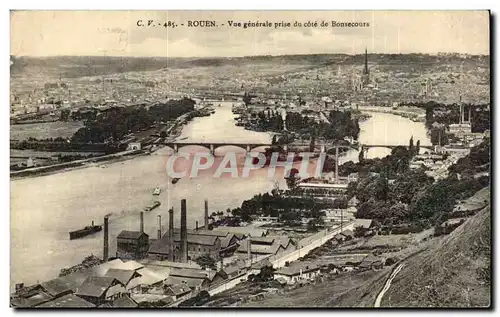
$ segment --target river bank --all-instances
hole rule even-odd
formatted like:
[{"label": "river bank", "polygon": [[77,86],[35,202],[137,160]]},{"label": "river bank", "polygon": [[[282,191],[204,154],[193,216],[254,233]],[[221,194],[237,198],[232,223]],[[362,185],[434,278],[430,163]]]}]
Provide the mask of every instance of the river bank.
[{"label": "river bank", "polygon": [[[162,228],[168,227],[168,210],[174,206],[174,224],[179,227],[180,199],[187,199],[189,228],[194,228],[196,221],[203,224],[204,200],[209,199],[209,212],[240,207],[243,201],[250,199],[256,194],[270,192],[278,181],[280,188],[286,188],[286,181],[279,176],[269,179],[267,170],[256,170],[249,178],[229,177],[213,178],[213,170],[200,171],[197,178],[185,178],[173,185],[165,170],[166,163],[172,152],[169,148],[162,147],[150,155],[141,155],[119,162],[106,162],[107,168],[79,168],[65,172],[11,180],[11,288],[16,283],[23,282],[27,285],[57,277],[60,269],[80,263],[89,253],[101,256],[103,234],[99,233],[82,239],[69,241],[68,232],[89,224],[93,221],[101,222],[105,214],[112,214],[110,221],[110,255],[116,251],[116,236],[123,230],[138,230],[140,211],[153,201],[152,190],[159,186],[163,193],[157,198],[161,203],[160,207],[144,215],[144,230],[153,238],[157,231],[158,215],[162,216]],[[196,142],[271,143],[272,134],[248,131],[235,125],[230,102],[216,108],[216,113],[210,116],[194,118],[184,126],[178,138],[186,138],[187,142]],[[422,124],[389,114],[374,113],[371,118],[361,123],[359,139],[361,144],[397,144],[406,145],[412,134],[415,141],[421,138],[421,144],[425,144],[426,130]],[[242,149],[231,147],[217,148],[216,160],[222,160],[221,155],[229,151],[238,153],[238,164],[245,164],[245,155]],[[369,150],[368,157],[388,154],[389,149],[375,148]],[[341,163],[358,158],[358,152],[354,150],[341,157]],[[181,148],[182,152],[195,153],[203,149],[195,145]]]}]

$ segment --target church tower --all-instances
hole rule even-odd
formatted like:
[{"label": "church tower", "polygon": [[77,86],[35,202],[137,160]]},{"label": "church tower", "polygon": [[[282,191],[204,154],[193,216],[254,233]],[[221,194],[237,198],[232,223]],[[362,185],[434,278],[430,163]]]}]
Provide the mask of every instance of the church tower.
[{"label": "church tower", "polygon": [[368,63],[367,48],[365,48],[365,58],[364,62],[363,77],[363,85],[366,85],[370,83],[369,74]]}]

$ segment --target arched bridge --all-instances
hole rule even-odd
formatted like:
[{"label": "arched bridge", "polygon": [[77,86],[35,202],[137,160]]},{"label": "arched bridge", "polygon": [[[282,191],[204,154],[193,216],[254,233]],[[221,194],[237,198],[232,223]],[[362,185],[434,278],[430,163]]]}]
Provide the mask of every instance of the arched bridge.
[{"label": "arched bridge", "polygon": [[[270,143],[254,143],[220,142],[168,142],[164,144],[171,148],[176,152],[182,147],[191,146],[200,146],[208,149],[213,156],[217,148],[229,146],[238,147],[248,152],[250,152],[256,148],[261,147],[270,147],[274,145]],[[369,144],[370,145],[362,144],[342,145],[324,144],[318,143],[313,146],[322,153],[332,149],[338,150],[339,148],[361,150],[367,151],[371,148],[386,148],[393,149],[397,147],[408,147],[407,145]],[[282,145],[283,149],[287,152],[289,147],[297,148],[298,147],[308,147],[311,145],[307,143],[293,143],[286,145]],[[420,145],[420,148],[433,149],[433,145]]]},{"label": "arched bridge", "polygon": [[206,148],[210,150],[210,153],[214,154],[216,149],[222,147],[231,146],[238,147],[250,152],[256,148],[261,147],[269,147],[273,145],[270,143],[243,143],[221,142],[168,142],[164,144],[171,148],[176,152],[182,147],[191,146],[198,146]]}]

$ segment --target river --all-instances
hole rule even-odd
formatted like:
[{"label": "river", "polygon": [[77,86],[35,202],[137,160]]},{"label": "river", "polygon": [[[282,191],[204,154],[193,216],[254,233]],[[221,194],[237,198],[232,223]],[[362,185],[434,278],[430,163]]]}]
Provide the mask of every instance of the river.
[{"label": "river", "polygon": [[[172,152],[169,148],[163,148],[151,155],[138,157],[127,161],[106,164],[105,168],[96,166],[43,176],[11,180],[11,289],[15,283],[23,282],[28,285],[57,277],[61,268],[77,264],[90,254],[102,256],[102,232],[82,239],[70,241],[68,231],[79,229],[93,221],[100,224],[105,214],[111,214],[110,223],[110,256],[116,253],[116,237],[121,230],[139,230],[139,212],[154,200],[151,190],[160,186],[163,190],[158,199],[163,203],[160,207],[144,215],[145,232],[156,239],[158,215],[162,216],[163,232],[167,226],[167,211],[173,205],[176,226],[179,222],[180,199],[187,198],[188,226],[193,227],[197,219],[202,225],[204,199],[209,199],[209,212],[240,206],[243,201],[258,193],[270,191],[275,182],[267,176],[267,171],[263,169],[252,172],[249,178],[237,178],[225,177],[218,179],[213,177],[213,170],[203,171],[197,178],[184,178],[173,186],[165,170],[166,163]],[[209,117],[196,118],[186,125],[178,139],[187,142],[271,142],[271,134],[251,131],[235,126],[234,116],[231,111],[231,103],[225,102]],[[372,117],[360,124],[361,130],[359,139],[362,144],[407,144],[412,134],[415,141],[420,139],[422,145],[430,144],[423,124],[390,114],[370,113]],[[225,147],[216,150],[217,160],[227,151],[239,151],[238,160],[239,165],[245,160],[244,149]],[[377,148],[369,150],[368,157],[386,156],[391,150]],[[350,151],[341,160],[357,160],[358,152]],[[195,147],[185,147],[180,151],[194,152],[208,150]],[[286,186],[282,177],[277,177],[282,188]]]}]

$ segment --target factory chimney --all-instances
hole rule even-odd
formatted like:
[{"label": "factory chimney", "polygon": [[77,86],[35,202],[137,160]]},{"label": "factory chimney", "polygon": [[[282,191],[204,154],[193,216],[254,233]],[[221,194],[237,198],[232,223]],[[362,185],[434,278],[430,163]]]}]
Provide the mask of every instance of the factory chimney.
[{"label": "factory chimney", "polygon": [[207,230],[209,229],[208,224],[208,200],[205,200],[205,204],[204,207],[205,205],[204,214],[204,229]]},{"label": "factory chimney", "polygon": [[104,218],[104,237],[103,256],[103,261],[106,262],[108,261],[109,255],[109,226],[108,221],[109,217],[107,214]]},{"label": "factory chimney", "polygon": [[198,231],[198,221],[196,221],[196,223],[195,230]]},{"label": "factory chimney", "polygon": [[140,215],[140,232],[143,233],[144,233],[144,214],[141,210]]},{"label": "factory chimney", "polygon": [[159,241],[162,237],[161,222],[161,215],[158,215],[158,231],[157,236],[158,234],[158,239]]},{"label": "factory chimney", "polygon": [[250,266],[252,265],[252,261],[251,246],[251,236],[249,235],[247,239],[247,254],[249,265]]},{"label": "factory chimney", "polygon": [[168,256],[168,260],[172,262],[174,261],[174,225],[173,221],[174,221],[173,213],[173,209],[172,207],[169,211],[169,222],[168,237],[169,249]]},{"label": "factory chimney", "polygon": [[181,245],[180,244],[181,261],[179,262],[186,263],[188,262],[188,251],[187,230],[187,214],[186,199],[182,199],[181,202],[181,218],[180,239]]}]

